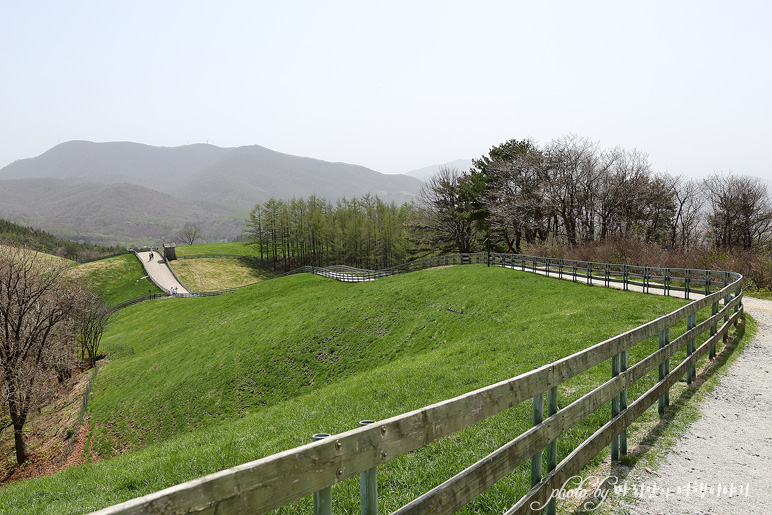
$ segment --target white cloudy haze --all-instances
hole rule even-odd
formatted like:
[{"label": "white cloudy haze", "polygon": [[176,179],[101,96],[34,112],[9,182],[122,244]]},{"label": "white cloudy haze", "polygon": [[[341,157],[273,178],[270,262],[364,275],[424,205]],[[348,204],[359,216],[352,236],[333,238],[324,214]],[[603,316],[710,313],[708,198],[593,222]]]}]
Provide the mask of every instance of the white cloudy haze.
[{"label": "white cloudy haze", "polygon": [[76,139],[99,141],[133,141],[164,147],[207,141],[223,147],[256,144],[287,153],[363,165],[385,173],[399,173],[460,158],[476,158],[507,139],[531,137],[541,143],[571,132],[599,141],[605,147],[619,146],[647,151],[656,170],[699,177],[712,172],[726,171],[771,178],[767,149],[772,138],[772,30],[772,2],[718,2],[395,1],[383,2],[252,1],[4,2],[0,22],[0,166],[41,153],[60,142]]}]

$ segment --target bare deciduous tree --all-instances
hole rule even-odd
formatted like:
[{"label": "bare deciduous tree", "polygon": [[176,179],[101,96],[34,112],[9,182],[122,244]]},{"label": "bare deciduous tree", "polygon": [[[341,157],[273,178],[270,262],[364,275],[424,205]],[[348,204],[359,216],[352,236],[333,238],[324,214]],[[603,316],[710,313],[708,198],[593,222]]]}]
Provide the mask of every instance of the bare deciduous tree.
[{"label": "bare deciduous tree", "polygon": [[463,193],[463,185],[469,178],[454,168],[442,167],[435,175],[426,182],[419,193],[419,204],[422,209],[419,222],[415,225],[423,230],[433,244],[448,250],[453,249],[465,254],[471,251],[476,239],[476,226],[473,217],[474,206],[472,204],[473,199],[465,197]]},{"label": "bare deciduous tree", "polygon": [[184,243],[189,245],[193,245],[195,241],[201,237],[201,227],[198,225],[188,225],[179,230],[177,237]]},{"label": "bare deciduous tree", "polygon": [[708,216],[708,223],[715,245],[722,247],[741,247],[749,250],[756,244],[766,244],[772,225],[772,205],[765,185],[760,179],[744,176],[715,174],[705,179],[703,185],[708,194],[710,209]]},{"label": "bare deciduous tree", "polygon": [[686,248],[695,244],[697,239],[697,233],[700,221],[701,213],[701,205],[699,197],[700,188],[699,183],[693,180],[687,180],[682,177],[675,178],[673,201],[676,208],[676,212],[671,221],[671,226],[670,247],[677,247]]},{"label": "bare deciduous tree", "polygon": [[529,244],[546,237],[548,221],[546,205],[544,201],[542,173],[542,155],[535,151],[529,150],[505,159],[497,159],[488,161],[486,170],[488,181],[485,196],[485,205],[489,213],[492,226],[501,236],[510,252],[521,253],[521,242],[523,238]]},{"label": "bare deciduous tree", "polygon": [[27,459],[27,451],[23,431],[28,415],[41,401],[41,391],[53,378],[53,370],[72,355],[72,326],[69,322],[78,298],[79,289],[71,287],[64,275],[66,264],[45,257],[33,251],[13,246],[1,246],[0,251],[0,394],[7,405],[14,432],[16,458],[19,465]]},{"label": "bare deciduous tree", "polygon": [[108,324],[111,315],[113,311],[105,302],[101,295],[95,292],[84,292],[78,307],[78,314],[76,322],[77,340],[80,345],[82,359],[88,359],[90,366],[94,367],[96,363],[102,336]]}]

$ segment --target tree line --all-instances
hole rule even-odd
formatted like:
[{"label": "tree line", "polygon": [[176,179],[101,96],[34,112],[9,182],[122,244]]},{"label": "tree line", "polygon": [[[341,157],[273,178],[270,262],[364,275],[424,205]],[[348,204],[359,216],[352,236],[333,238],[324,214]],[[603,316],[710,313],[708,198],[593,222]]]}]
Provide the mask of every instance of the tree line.
[{"label": "tree line", "polygon": [[315,196],[285,200],[271,198],[254,206],[247,220],[246,237],[256,246],[260,262],[274,270],[286,270],[303,265],[320,266],[343,264],[364,268],[387,268],[408,260],[412,256],[413,248],[408,232],[414,209],[411,204],[384,203],[379,197],[368,194],[358,198],[338,200],[334,203]]},{"label": "tree line", "polygon": [[607,149],[588,139],[570,135],[556,139],[541,147],[531,140],[511,140],[492,148],[488,154],[475,161],[469,172],[444,168],[424,185],[419,197],[414,227],[420,229],[417,235],[425,245],[452,251],[468,252],[483,249],[486,238],[498,251],[521,253],[524,245],[549,244],[575,246],[603,240],[611,236],[635,237],[647,243],[673,249],[681,249],[708,244],[720,248],[767,248],[772,238],[772,204],[764,183],[759,179],[729,174],[715,174],[702,181],[654,172],[645,153],[617,148]]},{"label": "tree line", "polygon": [[127,249],[116,246],[107,247],[66,240],[57,237],[43,230],[19,225],[4,219],[0,219],[0,242],[24,246],[42,252],[62,257],[76,261],[86,261],[103,258],[103,257],[125,253]]}]

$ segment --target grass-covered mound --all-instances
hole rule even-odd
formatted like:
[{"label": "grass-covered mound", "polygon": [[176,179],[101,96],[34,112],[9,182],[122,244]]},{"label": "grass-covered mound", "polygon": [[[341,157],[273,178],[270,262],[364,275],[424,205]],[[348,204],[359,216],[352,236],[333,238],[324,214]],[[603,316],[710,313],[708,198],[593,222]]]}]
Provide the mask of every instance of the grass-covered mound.
[{"label": "grass-covered mound", "polygon": [[114,306],[126,301],[152,293],[163,293],[147,277],[143,267],[134,254],[126,254],[75,266],[70,272],[75,277],[81,278],[93,286],[95,290],[102,294],[107,303]]},{"label": "grass-covered mound", "polygon": [[252,284],[276,275],[260,263],[254,246],[243,242],[234,243],[220,243],[193,245],[177,247],[176,252],[178,260],[170,262],[173,269],[182,282],[190,289],[203,292],[220,291]]},{"label": "grass-covered mound", "polygon": [[[570,283],[500,268],[465,266],[419,272],[368,283],[346,284],[305,274],[266,282],[218,297],[164,300],[140,304],[120,312],[105,338],[105,349],[131,345],[135,352],[102,367],[90,403],[93,445],[104,457],[114,449],[144,449],[45,478],[0,488],[0,504],[20,513],[55,513],[86,512],[307,442],[314,432],[336,433],[356,426],[359,420],[384,418],[433,403],[512,376],[574,352],[675,309],[683,301]],[[382,510],[391,510],[441,482],[530,426],[530,405],[522,406],[379,468]],[[469,506],[470,513],[501,511],[529,488],[527,472],[519,470]],[[592,370],[560,387],[561,407],[579,396],[588,386],[607,379],[611,371],[605,366]],[[610,410],[603,408],[559,441],[560,458],[608,419]],[[356,512],[358,483],[350,480],[334,488],[336,510]],[[653,341],[630,353],[631,364],[658,345]],[[644,385],[629,393],[632,400]]]}]

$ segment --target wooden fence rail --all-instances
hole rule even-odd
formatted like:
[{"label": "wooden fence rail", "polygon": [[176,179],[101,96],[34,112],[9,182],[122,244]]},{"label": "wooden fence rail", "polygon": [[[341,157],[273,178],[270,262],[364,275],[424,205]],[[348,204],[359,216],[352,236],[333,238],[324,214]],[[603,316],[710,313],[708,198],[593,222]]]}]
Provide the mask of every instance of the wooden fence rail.
[{"label": "wooden fence rail", "polygon": [[[485,263],[604,286],[614,283],[664,292],[683,291],[685,298],[700,292],[701,297],[666,315],[576,353],[504,381],[414,411],[372,423],[298,447],[101,510],[99,515],[265,513],[361,474],[370,474],[368,481],[374,482],[374,468],[523,403],[534,399],[534,425],[486,457],[394,512],[400,514],[453,514],[525,462],[532,461],[533,488],[506,513],[554,512],[554,504],[548,503],[549,495],[577,473],[606,446],[612,445],[612,459],[626,453],[626,428],[656,401],[666,406],[668,390],[685,375],[691,383],[697,359],[714,355],[717,342],[723,338],[742,313],[742,277],[737,273],[700,270],[639,267],[504,254],[465,254],[420,260],[379,272],[348,267],[305,267],[291,273],[314,273],[346,281],[367,281],[429,267],[457,264]],[[560,462],[556,463],[555,446],[558,438],[576,424],[607,403],[612,403],[612,418]],[[558,410],[557,387],[571,378],[605,362],[611,362],[609,380]],[[627,351],[656,334],[660,336],[660,348],[628,368]],[[660,370],[659,382],[628,405],[626,389],[655,369]],[[686,319],[687,331],[670,341],[670,329]],[[669,360],[684,350],[686,358],[670,372]],[[362,513],[374,514],[372,497],[362,504]],[[710,308],[712,314],[697,325],[697,313]],[[542,477],[542,451],[547,449],[546,474]],[[697,348],[697,338],[706,332],[711,335]],[[548,406],[546,419],[541,415],[545,396]]]}]

